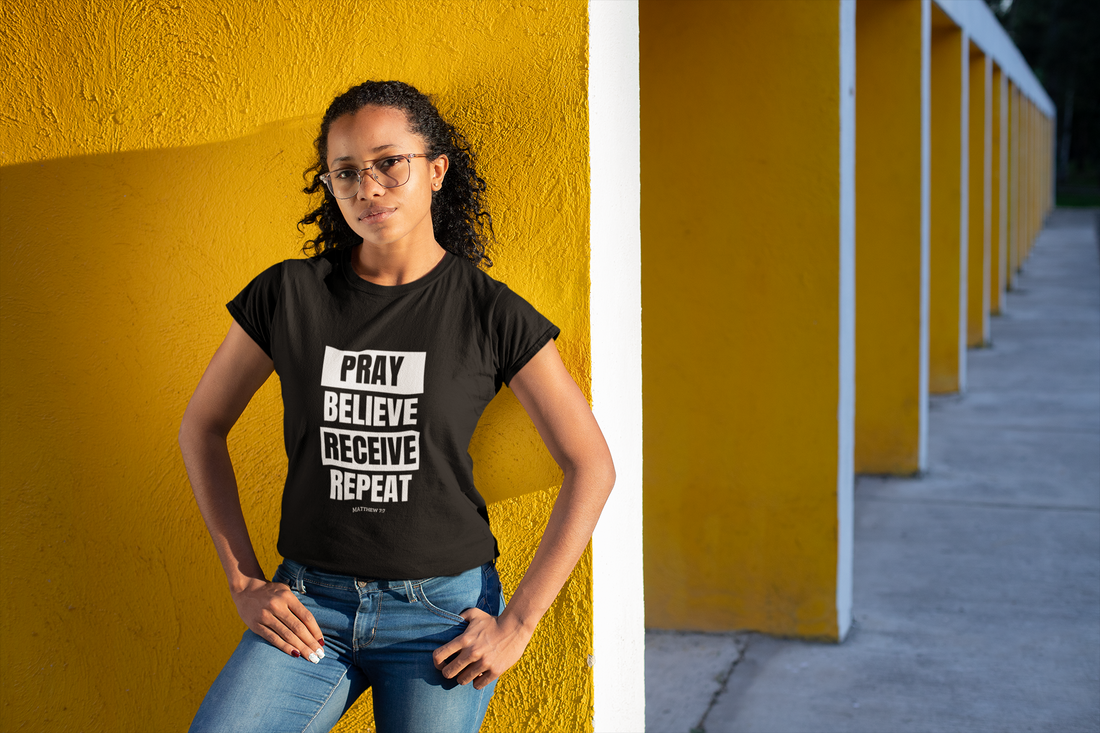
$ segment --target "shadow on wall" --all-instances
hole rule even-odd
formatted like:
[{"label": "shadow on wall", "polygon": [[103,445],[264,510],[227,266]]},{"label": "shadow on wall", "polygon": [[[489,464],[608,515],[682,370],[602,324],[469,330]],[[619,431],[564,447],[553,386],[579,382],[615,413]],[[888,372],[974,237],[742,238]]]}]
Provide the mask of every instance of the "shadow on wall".
[{"label": "shadow on wall", "polygon": [[[252,135],[225,143],[62,159],[0,168],[2,388],[2,568],[7,603],[3,615],[4,702],[0,727],[8,730],[32,720],[55,729],[175,729],[191,715],[241,631],[227,594],[219,565],[192,499],[176,444],[179,419],[204,367],[231,323],[224,304],[257,273],[278,260],[298,256],[302,240],[293,226],[308,204],[300,189],[318,119],[310,117],[267,126]],[[285,469],[277,378],[264,385],[230,438],[245,511],[262,564],[273,572],[280,489]],[[470,451],[478,458],[513,456],[478,476],[488,502],[498,502],[560,483],[560,475],[510,391],[493,400]]]}]

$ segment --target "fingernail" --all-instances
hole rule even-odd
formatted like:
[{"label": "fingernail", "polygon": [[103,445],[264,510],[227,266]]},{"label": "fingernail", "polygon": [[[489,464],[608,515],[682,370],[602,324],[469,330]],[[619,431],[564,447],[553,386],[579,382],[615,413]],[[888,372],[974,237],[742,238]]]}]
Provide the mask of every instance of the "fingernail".
[{"label": "fingernail", "polygon": [[301,656],[300,652],[296,649],[292,649],[291,654],[292,657],[297,658]]},{"label": "fingernail", "polygon": [[320,660],[321,659],[325,658],[325,653],[323,649],[317,649],[316,653]]},{"label": "fingernail", "polygon": [[317,640],[319,645],[322,647],[324,646],[324,640],[323,638]]},{"label": "fingernail", "polygon": [[312,663],[317,664],[318,664],[320,660],[317,655],[316,653],[310,653],[310,654],[308,658]]}]

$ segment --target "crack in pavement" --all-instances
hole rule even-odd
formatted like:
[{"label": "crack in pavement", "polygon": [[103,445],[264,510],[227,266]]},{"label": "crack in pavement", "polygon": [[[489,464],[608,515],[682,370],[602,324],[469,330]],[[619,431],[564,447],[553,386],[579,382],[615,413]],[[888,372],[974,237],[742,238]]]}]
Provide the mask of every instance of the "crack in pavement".
[{"label": "crack in pavement", "polygon": [[695,727],[691,728],[690,733],[706,733],[705,726],[707,718],[720,697],[726,690],[730,679],[734,671],[738,664],[744,657],[748,647],[748,641],[743,639],[739,638],[734,640],[737,654],[723,675],[718,679],[719,683],[719,687],[713,694],[710,701],[699,722]]}]

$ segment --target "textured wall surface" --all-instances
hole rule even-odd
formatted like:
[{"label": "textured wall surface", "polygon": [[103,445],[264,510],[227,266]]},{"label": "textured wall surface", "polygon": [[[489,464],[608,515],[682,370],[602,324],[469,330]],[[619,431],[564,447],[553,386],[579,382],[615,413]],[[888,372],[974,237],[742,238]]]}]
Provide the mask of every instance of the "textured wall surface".
[{"label": "textured wall surface", "polygon": [[991,178],[992,182],[990,223],[991,227],[990,239],[991,247],[990,264],[990,311],[992,315],[1000,315],[1006,282],[1007,206],[1008,198],[1007,133],[1008,113],[1006,80],[1000,67],[994,64],[991,85],[992,94],[991,165]]},{"label": "textured wall surface", "polygon": [[[302,241],[294,225],[308,205],[300,190],[319,116],[333,95],[367,78],[402,78],[433,94],[479,149],[498,235],[491,274],[524,295],[564,330],[558,345],[583,390],[589,391],[586,3],[575,0],[216,3],[182,1],[42,3],[12,0],[0,12],[4,85],[0,146],[2,401],[2,582],[6,600],[0,628],[1,730],[169,731],[183,729],[243,630],[186,480],[175,437],[184,405],[231,320],[223,304],[266,265],[298,254]],[[501,679],[485,730],[586,730],[591,721],[591,562],[586,555],[518,666]],[[504,391],[487,410],[471,449],[504,554],[501,568],[507,589],[515,587],[546,521],[560,475],[511,393]],[[279,497],[284,469],[278,385],[274,378],[259,392],[230,438],[246,514],[264,569],[273,571]],[[340,729],[371,730],[369,703],[363,700]]]},{"label": "textured wall surface", "polygon": [[[837,2],[659,2],[641,2],[642,296],[643,303],[644,515],[646,622],[649,627],[712,630],[746,628],[788,635],[837,637],[837,611],[840,197],[840,14]],[[656,592],[674,579],[675,592]]]},{"label": "textured wall surface", "polygon": [[992,96],[991,92],[992,62],[971,42],[969,46],[968,85],[969,95],[965,103],[969,105],[968,120],[968,184],[966,193],[969,210],[968,220],[967,311],[967,347],[981,347],[989,344],[990,332],[989,306],[990,212],[987,202],[991,196],[992,128]]},{"label": "textured wall surface", "polygon": [[963,113],[966,48],[962,31],[933,4],[930,52],[932,97],[930,107],[931,142],[930,251],[929,389],[932,394],[952,393],[965,389],[965,297],[965,217],[969,211],[965,208],[963,173],[967,151],[967,128]]},{"label": "textured wall surface", "polygon": [[921,367],[922,210],[921,87],[922,0],[858,0],[857,5],[857,38],[856,263],[856,367],[855,467],[858,472],[908,474],[920,471],[922,402]]}]

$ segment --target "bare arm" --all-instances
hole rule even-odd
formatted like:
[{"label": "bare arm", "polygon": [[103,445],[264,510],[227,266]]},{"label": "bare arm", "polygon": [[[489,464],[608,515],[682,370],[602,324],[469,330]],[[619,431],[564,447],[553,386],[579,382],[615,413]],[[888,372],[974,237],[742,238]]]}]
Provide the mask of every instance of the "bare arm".
[{"label": "bare arm", "polygon": [[475,608],[462,613],[469,623],[466,632],[436,650],[434,660],[445,676],[465,684],[473,681],[475,688],[483,689],[519,659],[538,623],[556,597],[586,547],[615,480],[614,469],[607,445],[585,398],[565,368],[552,340],[512,379],[511,388],[531,418],[555,461],[563,470],[564,480],[535,557],[503,613],[496,619]]},{"label": "bare arm", "polygon": [[273,362],[237,323],[233,323],[225,339],[213,357],[186,409],[179,432],[180,448],[197,503],[221,561],[238,612],[249,628],[288,654],[308,657],[318,652],[322,635],[314,619],[285,585],[267,582],[255,554],[241,509],[237,485],[226,442],[227,435],[255,393],[273,371]]}]

